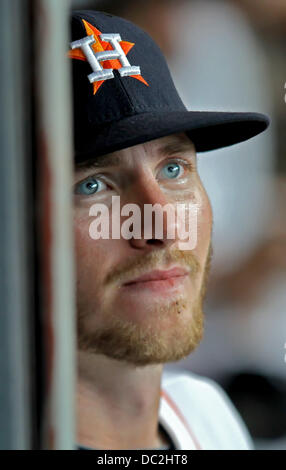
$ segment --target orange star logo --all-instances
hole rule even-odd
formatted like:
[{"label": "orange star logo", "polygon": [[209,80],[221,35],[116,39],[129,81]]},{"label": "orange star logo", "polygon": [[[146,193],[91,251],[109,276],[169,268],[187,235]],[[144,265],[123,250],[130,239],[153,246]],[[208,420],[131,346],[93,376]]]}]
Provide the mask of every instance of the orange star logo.
[{"label": "orange star logo", "polygon": [[[95,27],[86,21],[82,20],[84,24],[87,35],[89,36],[93,35],[95,41],[91,47],[95,53],[104,51],[109,50],[113,50],[112,46],[109,42],[100,40],[101,32]],[[119,69],[123,67],[119,59],[110,59],[108,60],[104,60],[101,65],[105,69]],[[73,59],[79,59],[77,60],[87,61],[86,56],[80,48],[76,48],[68,52],[68,56]],[[120,41],[120,45],[126,56],[135,44],[130,42],[124,41]],[[93,94],[95,94],[104,82],[105,80],[93,82]],[[131,77],[136,79],[142,82],[147,86],[149,86],[145,79],[140,75],[130,75]]]}]

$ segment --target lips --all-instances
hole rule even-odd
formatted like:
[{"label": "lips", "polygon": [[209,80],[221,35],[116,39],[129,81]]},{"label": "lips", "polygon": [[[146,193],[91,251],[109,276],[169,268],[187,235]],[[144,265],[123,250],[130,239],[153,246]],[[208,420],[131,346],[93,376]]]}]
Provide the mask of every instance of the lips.
[{"label": "lips", "polygon": [[154,281],[167,280],[167,279],[185,276],[190,272],[186,269],[177,267],[179,268],[173,268],[169,270],[154,270],[130,281],[124,284],[125,285],[129,285],[138,283],[143,282]]}]

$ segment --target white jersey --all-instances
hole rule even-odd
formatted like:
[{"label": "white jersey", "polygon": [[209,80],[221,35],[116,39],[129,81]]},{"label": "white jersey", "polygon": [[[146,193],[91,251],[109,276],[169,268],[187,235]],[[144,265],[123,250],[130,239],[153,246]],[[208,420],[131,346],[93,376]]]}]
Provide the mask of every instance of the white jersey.
[{"label": "white jersey", "polygon": [[[163,371],[159,412],[159,422],[172,441],[174,448],[180,450],[253,450],[253,444],[246,427],[236,409],[222,388],[214,380],[185,371],[168,371]],[[77,444],[77,448],[81,450],[93,449]]]},{"label": "white jersey", "polygon": [[159,421],[172,440],[176,449],[187,450],[253,450],[253,444],[249,433],[238,412],[222,388],[213,380],[185,371],[164,371],[162,379],[162,389],[159,413]]}]

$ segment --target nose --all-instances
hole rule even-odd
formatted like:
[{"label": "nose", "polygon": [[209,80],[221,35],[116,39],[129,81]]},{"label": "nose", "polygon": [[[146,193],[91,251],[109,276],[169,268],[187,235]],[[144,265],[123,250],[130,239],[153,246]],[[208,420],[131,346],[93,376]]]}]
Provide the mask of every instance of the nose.
[{"label": "nose", "polygon": [[166,195],[158,183],[154,178],[146,177],[142,177],[136,184],[132,192],[132,202],[139,206],[140,216],[134,220],[139,223],[140,227],[138,227],[137,234],[140,233],[140,238],[133,236],[130,238],[129,242],[132,247],[138,249],[151,250],[155,248],[170,248],[177,240],[177,227],[175,205]]}]

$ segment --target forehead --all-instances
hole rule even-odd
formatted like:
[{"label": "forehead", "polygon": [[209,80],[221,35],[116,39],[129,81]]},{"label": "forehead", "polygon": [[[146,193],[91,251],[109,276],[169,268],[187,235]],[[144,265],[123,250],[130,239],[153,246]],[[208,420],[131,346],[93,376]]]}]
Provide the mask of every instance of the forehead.
[{"label": "forehead", "polygon": [[151,158],[155,156],[156,157],[172,156],[184,154],[195,155],[195,146],[185,133],[177,133],[133,146],[108,154],[93,158],[83,163],[76,165],[76,170],[80,171],[85,169],[107,167],[120,165],[129,159],[132,158],[147,156]]}]

